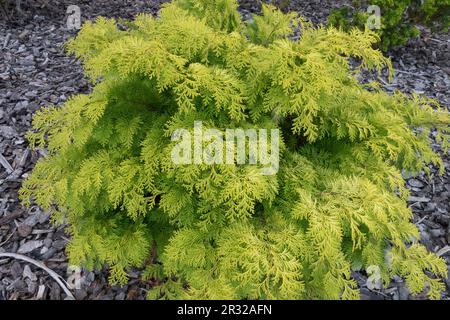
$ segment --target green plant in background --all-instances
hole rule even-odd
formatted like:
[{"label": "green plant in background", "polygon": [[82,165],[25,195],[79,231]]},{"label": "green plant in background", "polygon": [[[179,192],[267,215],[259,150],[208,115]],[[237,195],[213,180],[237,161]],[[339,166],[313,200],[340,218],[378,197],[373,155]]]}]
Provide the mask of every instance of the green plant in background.
[{"label": "green plant in background", "polygon": [[[385,285],[393,275],[404,277],[413,295],[426,290],[430,298],[439,298],[443,285],[440,278],[448,276],[445,262],[418,243],[419,231],[410,221],[412,214],[405,201],[408,195],[401,174],[402,169],[414,172],[425,170],[430,162],[443,168],[441,159],[430,147],[429,134],[432,127],[437,129],[437,140],[446,150],[450,115],[426,98],[384,93],[375,83],[361,85],[347,62],[349,57],[360,58],[363,67],[380,70],[391,63],[372,47],[377,40],[375,33],[355,29],[346,34],[333,28],[313,27],[291,13],[284,14],[270,6],[263,6],[263,14],[246,23],[241,21],[234,0],[179,0],[164,6],[158,18],[140,14],[124,31],[117,27],[114,20],[99,18],[95,23],[87,22],[77,36],[67,44],[68,50],[83,61],[86,74],[96,83],[92,93],[74,96],[61,107],[45,107],[33,117],[33,130],[28,136],[31,146],[48,149],[48,155],[40,160],[23,185],[21,196],[26,205],[33,201],[52,212],[53,221],[68,223],[71,241],[67,249],[71,263],[92,267],[108,264],[111,269],[110,282],[126,284],[128,268],[145,266],[145,277],[157,279],[158,284],[149,293],[149,298],[176,298],[353,299],[360,297],[357,284],[350,274],[351,270],[379,269]],[[195,121],[202,121],[205,128],[238,128],[279,129],[282,135],[279,172],[274,175],[261,175],[259,166],[250,164],[175,164],[170,157],[175,143],[170,136],[179,128],[191,130]],[[293,27],[301,29],[300,41],[289,40]]]},{"label": "green plant in background", "polygon": [[330,15],[328,21],[330,25],[340,27],[347,31],[352,27],[356,27],[363,30],[366,26],[370,14],[365,11],[369,5],[376,5],[380,7],[381,11],[381,28],[375,31],[381,37],[380,48],[384,51],[396,46],[405,44],[410,38],[418,36],[420,33],[414,24],[423,23],[439,30],[448,30],[450,25],[449,21],[450,13],[450,0],[374,0],[368,1],[354,0],[351,7],[346,7],[333,11]]}]

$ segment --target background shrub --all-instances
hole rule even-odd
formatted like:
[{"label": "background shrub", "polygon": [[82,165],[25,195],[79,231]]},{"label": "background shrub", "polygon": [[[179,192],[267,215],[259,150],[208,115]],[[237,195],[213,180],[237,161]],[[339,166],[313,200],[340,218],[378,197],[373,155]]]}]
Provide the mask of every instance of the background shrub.
[{"label": "background shrub", "polygon": [[450,0],[398,0],[394,1],[390,0],[374,0],[368,1],[354,0],[351,7],[346,7],[333,11],[329,17],[329,24],[340,27],[347,31],[352,27],[357,27],[363,30],[366,26],[367,20],[369,16],[366,11],[369,5],[376,5],[380,7],[381,11],[381,28],[375,32],[381,37],[380,48],[385,51],[392,47],[405,44],[410,38],[418,36],[420,32],[415,25],[417,23],[422,23],[436,30],[443,31],[448,31],[450,24]]}]

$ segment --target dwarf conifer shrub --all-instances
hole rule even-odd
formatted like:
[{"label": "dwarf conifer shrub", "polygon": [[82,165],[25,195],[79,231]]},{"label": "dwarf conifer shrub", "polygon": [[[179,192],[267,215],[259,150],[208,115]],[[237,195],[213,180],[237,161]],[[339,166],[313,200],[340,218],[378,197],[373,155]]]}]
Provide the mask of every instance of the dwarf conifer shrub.
[{"label": "dwarf conifer shrub", "polygon": [[[349,66],[348,57],[361,58],[362,67],[380,69],[391,64],[380,52],[371,48],[378,38],[373,33],[356,30],[346,33],[330,28],[314,28],[291,13],[286,15],[269,6],[247,23],[242,22],[233,0],[179,0],[163,7],[158,18],[140,14],[124,31],[114,21],[100,18],[95,23],[87,22],[76,38],[67,43],[68,50],[83,61],[86,74],[96,83],[92,93],[74,96],[61,107],[45,107],[33,117],[33,130],[28,136],[32,147],[49,149],[47,156],[41,159],[23,185],[21,196],[25,203],[32,201],[53,212],[54,222],[66,222],[72,237],[67,249],[71,263],[92,267],[106,264],[110,266],[110,282],[126,284],[128,268],[145,266],[145,277],[155,279],[157,284],[149,293],[149,298],[204,298],[355,299],[360,295],[350,270],[378,269],[385,284],[394,275],[404,277],[412,293],[426,291],[431,298],[439,298],[447,272],[444,261],[420,245],[418,229],[410,221],[412,214],[405,201],[408,195],[401,174],[402,169],[413,172],[427,169],[427,163],[442,165],[441,158],[430,148],[429,133],[432,128],[437,129],[436,141],[447,147],[450,116],[432,101],[416,96],[411,98],[399,92],[390,95],[380,90],[376,83],[360,85]],[[175,164],[171,155],[178,141],[172,141],[172,135],[178,128],[190,132],[199,120],[205,128],[225,129],[230,128],[279,129],[281,133],[279,169],[275,174],[261,174],[261,164],[192,163]],[[293,27],[301,30],[300,41],[289,40]],[[203,139],[204,148],[211,143]]]},{"label": "dwarf conifer shrub", "polygon": [[404,45],[411,38],[418,36],[420,33],[415,24],[420,23],[427,25],[438,31],[448,31],[450,24],[450,0],[373,0],[369,1],[361,0],[352,0],[353,7],[346,7],[333,11],[329,17],[329,24],[339,27],[347,31],[352,27],[356,27],[363,30],[366,26],[370,15],[366,11],[369,5],[377,5],[381,11],[381,25],[379,29],[374,31],[381,37],[380,48],[385,51],[395,46]]}]

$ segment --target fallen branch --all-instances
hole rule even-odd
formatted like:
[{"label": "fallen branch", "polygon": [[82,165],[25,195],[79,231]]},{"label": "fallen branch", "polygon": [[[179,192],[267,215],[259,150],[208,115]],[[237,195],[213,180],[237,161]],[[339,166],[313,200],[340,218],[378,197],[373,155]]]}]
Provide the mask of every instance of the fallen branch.
[{"label": "fallen branch", "polygon": [[61,279],[61,277],[55,272],[47,267],[41,262],[30,258],[24,255],[12,253],[0,253],[0,258],[5,257],[12,258],[20,260],[33,264],[47,272],[60,286],[66,294],[69,297],[74,300],[76,299],[64,283]]}]

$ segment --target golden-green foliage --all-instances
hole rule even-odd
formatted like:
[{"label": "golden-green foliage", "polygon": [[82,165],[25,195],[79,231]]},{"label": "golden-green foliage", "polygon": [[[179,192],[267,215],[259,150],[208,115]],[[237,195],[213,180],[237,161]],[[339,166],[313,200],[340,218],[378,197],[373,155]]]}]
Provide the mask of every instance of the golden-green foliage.
[{"label": "golden-green foliage", "polygon": [[[430,100],[397,93],[390,95],[379,90],[376,84],[360,85],[348,63],[349,56],[361,59],[362,66],[380,70],[391,63],[372,47],[378,38],[372,33],[355,30],[348,33],[325,27],[314,28],[292,14],[284,15],[268,5],[248,24],[241,22],[233,0],[180,0],[163,7],[158,18],[140,14],[126,31],[117,28],[115,21],[102,18],[86,23],[76,38],[67,43],[68,50],[83,61],[86,72],[96,84],[91,94],[74,96],[61,107],[44,108],[33,117],[34,130],[27,135],[33,147],[48,148],[48,155],[40,160],[20,191],[24,203],[32,201],[53,212],[54,221],[67,221],[72,238],[68,251],[71,262],[89,267],[106,263],[111,267],[111,282],[126,283],[128,268],[150,262],[145,272],[145,277],[158,279],[159,285],[149,292],[149,298],[258,298],[302,299],[306,298],[351,299],[360,297],[356,284],[350,275],[351,270],[378,266],[386,284],[393,275],[403,276],[414,294],[426,290],[431,298],[438,298],[442,289],[440,279],[448,274],[443,260],[425,250],[418,242],[419,235],[405,201],[408,194],[400,173],[402,169],[415,172],[425,169],[428,163],[441,164],[441,160],[430,147],[429,134],[432,127],[438,130],[437,140],[446,148],[449,115]],[[261,175],[258,166],[249,164],[175,165],[170,158],[173,143],[169,136],[178,128],[191,128],[197,119],[212,128],[280,128],[282,135],[280,170],[276,175]],[[288,40],[293,27],[301,29],[300,41]]]}]

